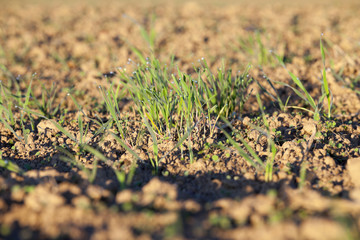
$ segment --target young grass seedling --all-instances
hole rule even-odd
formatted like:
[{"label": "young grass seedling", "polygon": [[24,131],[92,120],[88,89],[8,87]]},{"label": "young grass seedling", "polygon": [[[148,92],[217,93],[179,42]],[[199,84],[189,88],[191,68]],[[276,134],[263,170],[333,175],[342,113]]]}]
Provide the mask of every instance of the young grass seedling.
[{"label": "young grass seedling", "polygon": [[[244,145],[245,149],[242,148],[239,143],[238,143],[231,137],[229,133],[227,133],[225,129],[221,128],[220,128],[227,138],[232,145],[245,160],[246,161],[252,166],[259,171],[265,167],[263,162],[259,156],[257,154],[248,144],[243,138],[239,136],[241,143]],[[224,121],[227,127],[230,127],[231,131],[235,133],[235,131],[229,121],[222,117],[222,121]],[[245,152],[248,151],[249,153]]]},{"label": "young grass seedling", "polygon": [[153,127],[160,136],[169,135],[173,124],[173,116],[177,103],[177,98],[174,91],[170,88],[170,79],[167,71],[167,67],[162,66],[158,60],[154,59],[149,65],[144,65],[134,71],[132,76],[128,76],[124,71],[120,73],[122,82],[124,83],[134,101],[137,110],[142,117],[147,117]]},{"label": "young grass seedling", "polygon": [[[128,174],[127,175],[125,171],[121,171],[117,170],[113,165],[112,169],[114,172],[120,185],[120,188],[123,189],[127,186],[125,185],[130,185],[134,176],[137,165],[136,161],[133,161]],[[95,157],[103,162],[107,163],[109,160],[100,152],[96,149],[88,145],[84,145],[84,150],[94,155]]]},{"label": "young grass seedling", "polygon": [[279,107],[282,112],[286,112],[288,103],[290,99],[291,95],[289,95],[285,103],[282,100],[276,89],[273,84],[270,78],[269,78],[264,74],[263,76],[269,84],[275,93],[276,97],[268,90],[260,84],[260,82],[255,79],[255,80],[257,84],[265,94],[266,93],[273,101],[278,103]]},{"label": "young grass seedling", "polygon": [[156,175],[158,174],[159,166],[158,149],[157,136],[156,138],[155,132],[154,132],[146,118],[143,118],[143,119],[148,130],[149,131],[152,138],[154,159],[153,158],[149,156],[150,160],[151,163],[155,171]]},{"label": "young grass seedling", "polygon": [[109,89],[110,90],[104,90],[100,85],[99,88],[105,101],[107,110],[108,110],[112,118],[112,119],[116,124],[116,125],[118,132],[123,140],[125,140],[125,132],[122,125],[121,126],[120,117],[120,111],[117,100],[118,98],[118,93],[120,85],[118,87],[116,91],[116,95],[112,88],[112,83]]},{"label": "young grass seedling", "polygon": [[54,117],[58,112],[65,98],[63,99],[61,103],[54,107],[53,105],[54,101],[57,96],[57,89],[55,83],[53,83],[50,89],[45,88],[45,87],[46,86],[42,85],[41,97],[41,101],[39,101],[36,97],[32,90],[31,94],[33,101],[39,110],[40,110],[41,114],[50,119]]},{"label": "young grass seedling", "polygon": [[55,146],[56,149],[60,152],[64,154],[64,156],[60,156],[60,159],[65,162],[67,162],[77,167],[82,171],[84,172],[87,177],[89,182],[92,183],[93,183],[96,177],[98,160],[96,158],[93,162],[93,165],[92,170],[90,170],[84,166],[81,162],[82,161],[77,160],[74,155],[64,148],[59,146]]},{"label": "young grass seedling", "polygon": [[260,98],[259,94],[256,94],[257,101],[259,105],[260,110],[262,115],[263,121],[266,128],[266,133],[268,144],[268,152],[272,153],[271,154],[268,158],[266,162],[265,171],[265,181],[270,182],[268,181],[272,181],[273,170],[273,166],[275,157],[277,150],[274,141],[271,137],[270,132],[270,127],[265,115],[263,108],[263,105]]},{"label": "young grass seedling", "polygon": [[[238,152],[245,160],[259,171],[265,170],[265,181],[268,182],[272,181],[273,169],[273,165],[276,153],[277,152],[275,144],[272,138],[271,139],[269,124],[265,116],[262,103],[258,94],[257,95],[257,101],[258,101],[263,120],[266,130],[264,130],[256,126],[251,126],[267,137],[268,147],[268,152],[270,153],[268,157],[265,166],[261,159],[258,155],[249,145],[243,138],[239,136],[241,142],[245,148],[244,150],[222,127],[221,129],[229,141]],[[235,132],[230,123],[224,118],[221,119],[226,123],[226,125],[231,128],[232,132]]]},{"label": "young grass seedling", "polygon": [[[243,107],[249,96],[251,91],[248,93],[248,86],[253,80],[248,74],[250,69],[249,65],[242,74],[238,74],[233,78],[231,69],[225,71],[224,62],[221,68],[218,69],[217,75],[214,75],[211,71],[206,61],[201,61],[202,65],[202,71],[199,72],[199,78],[198,82],[202,90],[201,92],[202,96],[202,102],[206,103],[209,109],[213,109],[215,106],[215,114],[218,115],[221,111],[223,116],[227,118],[233,115],[237,107],[240,113],[243,111]],[[201,76],[202,72],[206,72],[206,78],[202,80]]]},{"label": "young grass seedling", "polygon": [[[329,95],[331,94],[330,92],[327,79],[326,72],[325,57],[325,53],[322,41],[322,38],[320,38],[320,47],[322,59],[323,66],[322,75],[322,89],[323,93],[326,97],[328,105],[328,111],[327,118],[329,119],[331,118],[332,100],[332,96]],[[323,35],[324,34],[320,35],[323,36]]]},{"label": "young grass seedling", "polygon": [[4,86],[1,80],[0,83],[0,109],[2,113],[1,116],[2,121],[7,123],[7,125],[13,126],[15,125],[15,121],[14,117],[13,108],[14,104],[13,103],[11,94],[9,89]]},{"label": "young grass seedling", "polygon": [[[30,134],[30,129],[25,129],[25,117],[23,113],[24,112],[28,113],[32,130],[34,130],[33,120],[31,115],[32,111],[28,109],[30,98],[31,89],[32,83],[32,78],[23,97],[19,91],[18,91],[17,95],[13,95],[9,92],[6,92],[4,87],[1,82],[0,84],[2,92],[0,94],[0,103],[2,103],[0,106],[0,120],[5,126],[7,128],[21,141],[24,141],[27,145],[27,139],[29,132]],[[20,123],[22,130],[23,136],[19,136],[15,132],[14,128],[16,123],[13,112],[14,108],[20,110]],[[24,101],[21,100],[24,98]],[[7,106],[8,108],[4,107]]]},{"label": "young grass seedling", "polygon": [[2,153],[0,150],[0,167],[5,169],[16,173],[21,174],[25,171],[22,169],[16,164],[8,160],[2,158]]},{"label": "young grass seedling", "polygon": [[[152,55],[154,55],[156,51],[155,46],[156,39],[157,37],[157,33],[154,26],[155,24],[156,19],[156,15],[152,13],[151,17],[149,29],[145,29],[147,28],[141,24],[134,19],[129,16],[123,13],[123,17],[129,19],[135,24],[139,27],[140,33],[140,34],[149,47],[150,53]],[[127,40],[125,40],[128,44],[129,45],[131,50],[135,53],[143,65],[144,64],[148,61],[147,60],[143,53],[140,49],[133,45]]]},{"label": "young grass seedling", "polygon": [[321,38],[320,38],[320,47],[322,58],[323,65],[322,76],[322,96],[319,97],[318,103],[316,103],[304,86],[299,78],[295,76],[292,72],[287,69],[284,62],[279,56],[275,54],[276,57],[281,65],[286,69],[292,80],[301,91],[285,83],[281,82],[276,82],[276,83],[289,87],[301,98],[311,106],[312,110],[307,109],[302,107],[293,106],[289,106],[289,108],[301,109],[302,110],[307,111],[313,114],[314,120],[319,121],[321,116],[322,110],[323,100],[326,98],[328,102],[328,112],[326,116],[327,118],[331,118],[332,99],[330,90],[329,89],[328,83],[326,75],[325,60],[325,53]]},{"label": "young grass seedling", "polygon": [[248,38],[240,38],[239,40],[240,48],[235,47],[239,50],[241,50],[252,57],[253,58],[257,58],[255,62],[256,62],[256,64],[261,66],[268,65],[274,66],[276,61],[272,55],[268,50],[262,40],[262,35],[261,33],[258,29],[253,35],[249,35]]}]

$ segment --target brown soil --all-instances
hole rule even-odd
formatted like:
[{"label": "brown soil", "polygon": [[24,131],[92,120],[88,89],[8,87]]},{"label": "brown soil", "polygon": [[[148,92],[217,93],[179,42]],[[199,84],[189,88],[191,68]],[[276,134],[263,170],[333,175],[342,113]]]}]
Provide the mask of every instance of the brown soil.
[{"label": "brown soil", "polygon": [[[149,133],[140,134],[145,127],[131,109],[131,101],[125,100],[120,104],[128,119],[129,144],[138,143],[136,151],[145,161],[138,163],[132,183],[122,190],[111,167],[114,163],[128,172],[135,159],[108,134],[94,135],[97,126],[92,124],[86,139],[104,153],[110,162],[99,164],[95,181],[90,184],[84,172],[62,160],[63,154],[54,147],[66,143],[76,153],[76,147],[70,139],[59,132],[49,120],[36,119],[36,125],[26,145],[0,123],[0,147],[2,158],[14,162],[26,171],[21,175],[0,168],[0,237],[6,239],[279,239],[360,239],[360,123],[359,83],[352,82],[360,73],[360,31],[359,4],[356,0],[344,2],[308,3],[265,3],[260,1],[233,3],[202,3],[130,4],[110,2],[99,4],[78,2],[29,4],[18,1],[8,4],[1,3],[0,16],[0,62],[9,70],[2,73],[1,80],[6,83],[14,75],[24,93],[31,77],[34,73],[35,94],[41,97],[41,83],[48,89],[54,82],[59,90],[55,101],[62,109],[70,109],[62,120],[64,128],[78,137],[76,106],[67,94],[67,89],[73,89],[72,93],[89,117],[107,119],[105,112],[99,113],[102,99],[97,87],[109,85],[103,75],[122,67],[133,68],[137,59],[130,47],[135,46],[150,56],[149,47],[141,36],[137,22],[150,29],[152,13],[156,15],[154,28],[157,33],[154,56],[167,63],[172,55],[181,70],[190,72],[203,56],[214,70],[222,66],[223,58],[227,67],[242,71],[249,63],[256,64],[249,73],[265,87],[269,87],[262,75],[276,81],[290,82],[287,71],[272,60],[258,68],[258,54],[241,49],[239,39],[247,39],[259,32],[264,45],[285,57],[287,68],[300,78],[313,97],[321,94],[320,82],[322,65],[319,41],[323,32],[327,51],[328,79],[332,91],[335,112],[333,120],[316,122],[307,113],[293,110],[283,113],[270,101],[266,94],[262,96],[271,130],[275,128],[274,137],[277,149],[275,160],[273,181],[266,183],[264,173],[258,172],[241,157],[234,148],[227,145],[225,136],[217,129],[212,137],[201,131],[193,135],[196,161],[191,164],[186,149],[182,157],[180,149],[170,153],[161,164],[158,175],[154,174],[147,152],[151,150],[152,141]],[[255,83],[250,86],[253,90],[242,117],[233,121],[233,126],[261,157],[266,158],[266,139],[252,126],[259,121],[258,105],[254,94],[260,90]],[[161,155],[177,144],[172,140],[164,140],[159,146]],[[305,185],[300,189],[300,165],[307,161]],[[78,159],[91,169],[95,158],[82,154]],[[285,100],[292,91],[279,85],[277,90]],[[294,95],[290,101],[291,105],[304,106]],[[331,75],[331,70],[341,73],[342,80]],[[18,125],[15,130],[20,136],[22,127]],[[58,114],[53,117],[59,122]]]}]

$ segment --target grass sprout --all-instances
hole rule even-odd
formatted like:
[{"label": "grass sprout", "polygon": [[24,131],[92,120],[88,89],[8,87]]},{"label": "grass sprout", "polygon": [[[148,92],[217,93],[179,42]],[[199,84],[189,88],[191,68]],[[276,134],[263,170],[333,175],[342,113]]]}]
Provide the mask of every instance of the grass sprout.
[{"label": "grass sprout", "polygon": [[[239,143],[234,140],[229,133],[226,132],[224,128],[220,128],[230,143],[245,160],[258,171],[264,171],[265,175],[265,181],[268,182],[272,181],[274,160],[276,155],[277,151],[274,140],[272,138],[270,132],[270,127],[263,110],[263,106],[258,93],[257,95],[257,99],[262,116],[264,124],[266,129],[263,129],[259,127],[252,125],[251,124],[252,128],[257,130],[263,135],[267,137],[267,147],[268,157],[264,165],[263,161],[258,155],[243,138],[239,135],[237,135],[241,142],[245,148],[241,147]],[[225,123],[227,127],[229,127],[234,134],[236,131],[232,126],[229,121],[222,117],[222,119]]]},{"label": "grass sprout", "polygon": [[248,55],[253,56],[251,57],[256,58],[256,63],[261,66],[268,65],[275,66],[276,62],[276,58],[274,58],[274,57],[265,45],[262,39],[262,34],[258,29],[253,35],[249,34],[248,37],[241,37],[238,42],[240,46],[241,47],[234,47]]},{"label": "grass sprout", "polygon": [[122,125],[122,123],[120,117],[120,111],[118,103],[118,96],[120,84],[117,88],[115,92],[113,90],[113,85],[112,83],[110,87],[108,90],[104,90],[100,85],[99,88],[105,101],[106,107],[109,112],[112,119],[115,122],[118,132],[123,140],[125,140],[125,131]]},{"label": "grass sprout", "polygon": [[[319,99],[317,104],[313,98],[306,89],[300,79],[293,74],[292,72],[287,69],[284,63],[281,58],[277,56],[278,60],[287,71],[292,80],[300,90],[287,84],[283,82],[275,82],[277,83],[284,86],[291,88],[294,92],[308,104],[309,104],[312,109],[312,110],[303,107],[293,106],[287,106],[287,108],[291,108],[298,109],[312,113],[313,115],[314,120],[319,121],[321,116],[322,110],[322,103],[326,95],[322,94]],[[330,107],[328,108],[331,108],[331,104]]]},{"label": "grass sprout", "polygon": [[[232,145],[245,160],[246,161],[252,166],[259,171],[265,167],[263,162],[259,156],[257,154],[242,137],[239,136],[240,142],[244,145],[245,149],[241,147],[239,143],[234,140],[231,136],[224,128],[220,128],[221,130]],[[223,120],[228,128],[229,126],[233,133],[237,132],[233,128],[230,122],[224,118],[223,117],[222,122]]]},{"label": "grass sprout", "polygon": [[278,93],[277,89],[274,86],[271,79],[269,78],[264,74],[265,75],[263,75],[266,80],[275,94],[275,96],[267,89],[263,86],[260,83],[260,82],[255,79],[255,80],[257,84],[264,93],[270,97],[273,101],[278,103],[279,107],[282,112],[286,112],[287,110],[287,106],[291,96],[290,94],[284,103],[283,101]]},{"label": "grass sprout", "polygon": [[[61,103],[56,106],[53,106],[55,98],[57,97],[57,93],[58,93],[55,83],[53,83],[50,88],[51,89],[47,89],[43,84],[41,87],[42,88],[41,95],[41,100],[38,100],[35,96],[33,92],[31,92],[32,98],[38,110],[40,110],[41,114],[47,117],[48,118],[52,118],[58,113],[60,109]],[[62,103],[65,100],[63,99]]]},{"label": "grass sprout", "polygon": [[256,94],[257,101],[261,112],[263,121],[266,128],[266,133],[268,144],[267,143],[268,149],[267,151],[270,153],[270,157],[267,158],[265,169],[265,181],[272,181],[273,169],[274,161],[277,150],[275,144],[275,143],[271,136],[270,131],[270,127],[265,115],[263,105],[261,100],[259,94]]},{"label": "grass sprout", "polygon": [[[0,98],[0,120],[5,126],[8,129],[21,141],[24,141],[27,145],[27,137],[30,132],[30,129],[26,129],[25,122],[26,121],[25,117],[24,112],[28,113],[28,117],[29,117],[32,130],[34,130],[34,121],[31,115],[32,111],[30,110],[28,106],[30,102],[31,95],[32,79],[28,85],[24,96],[19,89],[16,94],[12,94],[9,89],[0,83],[0,91],[1,89]],[[20,111],[20,124],[22,131],[23,136],[19,136],[15,131],[15,127],[17,122],[14,114]]]},{"label": "grass sprout", "polygon": [[153,149],[154,159],[153,158],[149,156],[150,160],[150,161],[152,165],[155,170],[155,173],[158,174],[159,166],[158,148],[158,145],[157,138],[154,131],[153,130],[150,125],[146,118],[144,118],[144,121],[147,128],[150,133],[150,134],[152,138],[152,145]]},{"label": "grass sprout", "polygon": [[2,153],[0,150],[0,167],[12,172],[19,173],[17,174],[21,174],[25,171],[22,169],[16,164],[11,161],[7,160],[2,158]]},{"label": "grass sprout", "polygon": [[323,95],[325,95],[327,100],[328,108],[327,118],[329,119],[331,118],[331,114],[332,104],[333,104],[331,92],[330,92],[326,74],[325,56],[325,52],[322,40],[322,38],[320,38],[320,47],[322,59],[323,66],[322,75],[322,89]]},{"label": "grass sprout", "polygon": [[[134,24],[138,26],[140,31],[140,34],[144,40],[147,44],[151,55],[154,55],[156,51],[155,46],[157,35],[157,33],[154,26],[155,26],[156,16],[155,14],[152,14],[150,18],[150,24],[147,29],[147,27],[141,24],[137,21],[131,17],[123,13],[123,17],[131,20]],[[138,57],[142,64],[145,64],[147,61],[142,51],[127,40],[126,41],[130,47],[130,48],[135,54]]]},{"label": "grass sprout", "polygon": [[80,170],[84,172],[87,177],[88,181],[91,183],[93,183],[96,177],[98,160],[96,158],[93,162],[93,166],[91,170],[85,167],[83,163],[72,154],[71,152],[64,148],[59,146],[54,147],[60,152],[64,154],[63,156],[60,156],[60,159],[65,162],[67,162],[74,166],[78,167]]},{"label": "grass sprout", "polygon": [[13,100],[15,96],[12,95],[9,89],[3,85],[2,80],[0,83],[0,103],[1,117],[2,121],[7,123],[7,125],[14,126],[15,126],[15,123],[14,112],[13,112],[15,105]]},{"label": "grass sprout", "polygon": [[[126,187],[126,185],[130,185],[132,181],[137,166],[136,161],[133,161],[128,174],[127,175],[125,171],[121,171],[117,170],[113,165],[112,170],[113,170],[122,189]],[[103,154],[96,149],[88,145],[85,145],[84,147],[85,151],[86,151],[92,154],[97,158],[105,163],[109,161]]]},{"label": "grass sprout", "polygon": [[[297,87],[293,87],[283,82],[275,82],[279,84],[290,88],[311,107],[312,110],[303,107],[293,106],[287,106],[288,99],[285,106],[288,108],[293,108],[302,110],[307,111],[313,114],[314,120],[319,121],[322,115],[324,115],[328,118],[331,118],[331,111],[333,102],[332,101],[332,96],[329,87],[326,74],[325,61],[325,52],[323,44],[320,38],[320,48],[322,59],[323,66],[322,73],[322,79],[321,84],[322,90],[322,94],[316,103],[313,97],[308,92],[299,78],[294,75],[291,71],[287,69],[285,64],[282,59],[282,58],[275,54],[274,54],[277,59],[281,65],[285,68],[291,78],[293,82]],[[326,99],[328,104],[328,110],[326,114],[323,114],[322,108],[324,99]],[[284,105],[279,97],[277,99],[280,106],[284,107]]]},{"label": "grass sprout", "polygon": [[[210,135],[212,136],[216,124],[211,124],[210,120],[214,118],[216,123],[222,117],[228,118],[236,116],[236,112],[242,112],[244,105],[250,94],[248,87],[252,80],[248,73],[250,66],[241,74],[234,76],[231,70],[224,71],[224,66],[218,70],[216,74],[212,73],[207,63],[204,59],[199,60],[200,66],[193,75],[185,73],[174,67],[173,62],[168,66],[153,58],[149,63],[142,65],[129,75],[124,71],[120,71],[120,78],[135,103],[136,110],[145,121],[149,132],[152,136],[160,136],[171,139],[174,138],[180,139],[198,122],[205,119],[209,122]],[[192,134],[191,131],[186,145],[189,152],[190,162],[194,162],[194,155],[192,143]],[[183,149],[181,146],[181,154],[183,159]],[[154,152],[157,152],[155,145]]]},{"label": "grass sprout", "polygon": [[243,110],[245,102],[247,101],[251,91],[248,91],[248,87],[253,80],[248,74],[251,67],[249,65],[241,75],[240,72],[234,77],[231,69],[225,70],[224,62],[221,68],[219,68],[216,75],[211,72],[206,60],[201,61],[202,65],[202,70],[199,74],[206,72],[206,77],[204,80],[200,75],[198,81],[201,86],[203,90],[203,101],[208,105],[208,109],[211,109],[211,113],[215,113],[218,116],[221,111],[221,115],[227,118],[233,114],[238,107],[240,114]]}]

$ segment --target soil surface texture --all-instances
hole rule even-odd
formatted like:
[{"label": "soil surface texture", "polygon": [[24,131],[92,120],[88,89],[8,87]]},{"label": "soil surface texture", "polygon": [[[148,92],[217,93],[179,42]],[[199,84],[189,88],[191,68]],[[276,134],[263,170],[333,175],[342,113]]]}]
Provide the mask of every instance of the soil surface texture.
[{"label": "soil surface texture", "polygon": [[[0,1],[0,108],[0,239],[360,239],[360,16],[360,2],[355,1],[281,1],[187,2],[107,1],[103,2],[65,1]],[[228,120],[215,116],[197,116],[189,135],[181,145],[180,130],[169,129],[152,132],[148,129],[155,125],[150,118],[140,114],[123,80],[123,72],[130,74],[144,64],[149,64],[154,58],[169,67],[169,73],[179,71],[194,76],[205,61],[212,72],[231,68],[233,76],[249,69],[247,77],[253,79],[245,91],[248,96],[242,109],[237,104]],[[102,88],[119,90],[117,102],[125,135],[121,143],[116,121],[108,110]],[[305,89],[320,107],[320,118],[316,120],[313,107],[292,89],[298,89],[289,72],[301,81]],[[238,146],[253,159],[255,154],[263,162],[255,165],[240,152]],[[330,91],[331,108],[323,86],[325,73]],[[270,176],[264,166],[270,161],[273,167]],[[258,93],[263,106],[263,114],[257,98]],[[155,163],[156,155],[155,146],[158,150],[159,162]],[[278,98],[289,107],[281,107]],[[175,115],[174,122],[183,122]],[[276,56],[283,60],[283,66]]]}]

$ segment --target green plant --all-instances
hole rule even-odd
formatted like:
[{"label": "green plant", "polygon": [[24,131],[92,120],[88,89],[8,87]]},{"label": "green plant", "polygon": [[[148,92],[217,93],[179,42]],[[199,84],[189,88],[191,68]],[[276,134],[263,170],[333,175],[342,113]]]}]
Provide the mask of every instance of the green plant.
[{"label": "green plant", "polygon": [[41,100],[38,100],[33,92],[34,91],[31,91],[31,95],[32,101],[35,105],[36,109],[40,110],[41,114],[48,118],[52,118],[60,111],[60,107],[64,101],[65,99],[64,97],[61,102],[56,106],[54,106],[54,101],[58,94],[58,91],[55,83],[53,83],[50,88],[51,89],[47,89],[42,83],[41,90],[42,88],[41,95]]},{"label": "green plant", "polygon": [[149,155],[150,161],[152,165],[155,170],[155,173],[158,174],[159,167],[159,163],[158,148],[157,138],[154,131],[153,130],[150,125],[146,118],[144,118],[144,121],[147,128],[150,133],[150,134],[152,138],[152,145],[153,149],[154,159],[150,156]]},{"label": "green plant", "polygon": [[55,146],[56,149],[60,152],[64,154],[65,155],[60,156],[60,158],[62,161],[70,163],[72,165],[77,167],[86,174],[87,178],[90,183],[93,183],[96,177],[97,169],[98,159],[96,159],[93,161],[93,165],[91,170],[90,170],[84,166],[84,164],[71,153],[71,152],[64,148],[59,146]]},{"label": "green plant", "polygon": [[174,91],[169,90],[169,77],[166,68],[162,66],[158,60],[152,60],[151,66],[143,65],[133,72],[132,76],[127,75],[125,71],[120,71],[122,82],[129,91],[132,98],[136,106],[136,110],[143,118],[147,117],[158,134],[164,135],[166,131],[169,132],[173,124],[173,115],[177,102],[177,98]]},{"label": "green plant", "polygon": [[265,45],[262,39],[263,35],[260,31],[255,31],[255,33],[251,35],[250,33],[247,38],[243,37],[239,38],[239,43],[240,47],[235,47],[239,50],[251,56],[256,59],[256,63],[261,66],[268,65],[274,66],[276,62],[276,60],[273,55],[269,51]]},{"label": "green plant", "polygon": [[328,106],[328,110],[327,114],[323,114],[328,118],[331,118],[332,100],[331,93],[329,88],[327,79],[326,75],[325,60],[325,53],[321,38],[320,38],[320,49],[322,57],[323,66],[322,75],[322,94],[316,103],[304,86],[300,79],[293,74],[292,72],[287,69],[285,64],[282,59],[282,58],[275,54],[275,55],[279,62],[287,71],[291,78],[291,79],[300,90],[287,84],[283,82],[275,82],[277,83],[286,86],[290,88],[301,98],[308,104],[311,106],[312,110],[303,107],[293,106],[288,106],[288,108],[292,108],[299,109],[312,113],[314,120],[319,121],[322,113],[323,100],[327,98]]},{"label": "green plant", "polygon": [[[248,87],[253,79],[249,75],[250,66],[249,65],[241,75],[240,72],[234,77],[231,69],[225,71],[225,67],[223,62],[221,69],[219,68],[216,75],[212,73],[205,59],[201,61],[202,66],[198,79],[199,85],[203,90],[203,102],[206,104],[210,114],[214,113],[219,116],[224,116],[227,118],[233,115],[235,110],[238,108],[239,112],[242,113],[244,106],[245,102],[247,101],[251,91],[248,92]],[[201,74],[206,73],[206,78],[202,78]]]},{"label": "green plant", "polygon": [[[140,34],[144,40],[147,44],[151,55],[154,55],[156,51],[155,46],[157,35],[157,33],[154,26],[155,24],[156,19],[156,15],[152,14],[150,18],[150,24],[148,28],[129,16],[123,13],[123,17],[129,19],[135,24],[139,27],[140,33]],[[143,53],[140,49],[132,44],[127,40],[126,41],[130,47],[130,49],[134,52],[141,62],[144,65],[147,61],[148,62]]]},{"label": "green plant", "polygon": [[5,169],[9,171],[15,172],[16,173],[21,174],[25,171],[22,169],[16,164],[8,160],[2,158],[2,153],[0,150],[0,167]]},{"label": "green plant", "polygon": [[[265,181],[272,181],[273,169],[273,165],[275,157],[277,150],[274,141],[271,136],[269,124],[266,118],[263,110],[263,106],[260,99],[260,97],[257,93],[257,99],[262,116],[263,121],[266,129],[265,130],[254,125],[251,126],[262,134],[267,137],[267,151],[269,152],[268,157],[265,164],[262,160],[258,155],[240,135],[241,134],[237,134],[237,139],[238,137],[243,145],[244,145],[245,149],[243,148],[222,128],[221,129],[224,134],[227,138],[230,143],[247,162],[254,167],[259,171],[264,171],[265,175]],[[236,134],[235,130],[227,120],[223,118],[222,120],[226,123],[226,126],[230,128],[233,133]]]},{"label": "green plant", "polygon": [[[26,92],[24,96],[19,88],[16,94],[12,94],[8,88],[6,88],[0,83],[1,92],[0,95],[0,120],[5,126],[8,129],[21,141],[24,141],[27,145],[27,139],[29,132],[30,134],[30,129],[26,129],[25,124],[26,119],[23,112],[28,113],[28,117],[29,117],[32,130],[34,130],[34,126],[32,116],[33,111],[29,109],[30,96],[32,84],[32,78],[26,90]],[[15,113],[18,111],[20,115],[20,123],[22,131],[23,136],[19,136],[14,129],[16,124]]]},{"label": "green plant", "polygon": [[269,156],[267,159],[265,169],[265,181],[272,181],[273,169],[274,161],[277,150],[273,139],[272,138],[270,134],[270,127],[268,122],[265,116],[265,114],[263,110],[263,106],[259,95],[258,93],[256,96],[262,116],[264,124],[266,128],[266,133],[268,144],[267,143],[268,148]]},{"label": "green plant", "polygon": [[2,122],[6,125],[13,126],[15,125],[14,112],[13,113],[14,103],[12,99],[13,97],[9,89],[3,85],[2,81],[0,81],[0,108],[1,118]]},{"label": "green plant", "polygon": [[[200,60],[201,66],[196,71],[197,77],[181,72],[178,68],[175,73],[171,73],[171,70],[175,71],[173,67],[173,60],[169,66],[162,64],[157,59],[153,59],[146,64],[143,64],[129,75],[124,71],[119,71],[120,79],[127,89],[135,104],[136,110],[143,119],[147,119],[149,124],[156,134],[168,138],[176,138],[181,139],[188,130],[205,120],[208,124],[210,131],[210,136],[212,136],[217,122],[222,115],[227,118],[235,116],[236,110],[241,113],[250,93],[246,91],[252,80],[248,75],[249,67],[245,70],[243,74],[239,74],[234,77],[231,70],[223,71],[224,67],[219,69],[216,74],[213,74],[204,59]],[[194,155],[192,144],[192,132],[187,142],[187,147],[189,151],[190,161],[193,162]],[[215,124],[210,122],[215,116]]]},{"label": "green plant", "polygon": [[329,130],[330,130],[336,127],[336,122],[335,121],[327,120],[329,121],[325,121],[325,127]]},{"label": "green plant", "polygon": [[330,92],[326,74],[325,56],[325,52],[324,47],[322,42],[322,38],[320,38],[320,47],[322,59],[323,66],[322,75],[322,89],[323,97],[325,94],[327,101],[328,105],[328,109],[327,118],[330,119],[331,117],[332,101],[332,97],[331,92]]},{"label": "green plant", "polygon": [[255,80],[257,84],[263,92],[267,94],[273,101],[278,103],[279,107],[282,112],[286,112],[288,103],[290,99],[291,95],[290,94],[284,104],[281,98],[273,84],[270,78],[268,78],[264,73],[263,78],[267,81],[271,88],[275,93],[275,96],[267,89],[261,85],[259,81],[257,80]]},{"label": "green plant", "polygon": [[[249,145],[239,134],[238,137],[243,145],[244,145],[245,149],[240,146],[240,144],[235,141],[227,131],[223,128],[221,128],[221,130],[227,138],[230,143],[247,162],[252,166],[259,171],[265,167],[263,162],[259,156],[257,154]],[[221,119],[225,122],[227,127],[230,127],[231,131],[234,133],[236,132],[234,128],[232,126],[225,118]]]},{"label": "green plant", "polygon": [[110,87],[108,90],[104,90],[100,85],[99,88],[105,101],[106,107],[111,116],[111,120],[115,122],[117,129],[118,132],[123,140],[125,140],[125,133],[120,116],[120,111],[118,103],[118,98],[120,86],[119,84],[114,93],[113,87],[112,83]]}]

